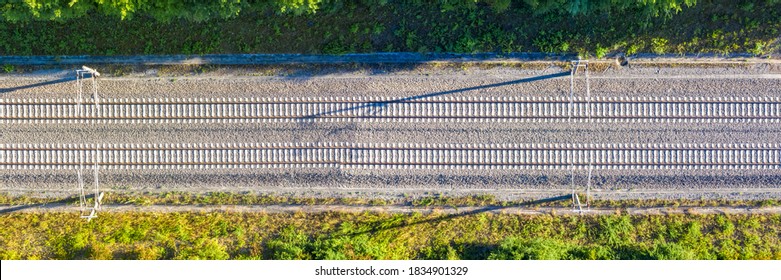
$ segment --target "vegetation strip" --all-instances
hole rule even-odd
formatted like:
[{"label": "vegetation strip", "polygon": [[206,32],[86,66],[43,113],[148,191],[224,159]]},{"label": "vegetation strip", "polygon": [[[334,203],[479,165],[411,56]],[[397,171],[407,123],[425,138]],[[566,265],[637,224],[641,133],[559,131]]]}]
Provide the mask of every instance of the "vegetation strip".
[{"label": "vegetation strip", "polygon": [[481,213],[463,215],[423,214],[351,213],[340,212],[271,214],[265,213],[152,213],[131,212],[127,213],[101,213],[99,218],[87,222],[70,213],[13,213],[0,218],[0,258],[6,259],[781,259],[781,214],[754,215],[615,215],[593,216],[524,215]]},{"label": "vegetation strip", "polygon": [[711,1],[671,0],[667,1],[606,1],[586,2],[530,0],[452,0],[430,1],[343,0],[327,1],[278,1],[199,1],[183,4],[178,1],[153,2],[135,1],[37,1],[38,5],[28,5],[23,2],[3,0],[0,6],[0,50],[1,55],[84,55],[277,53],[334,54],[369,52],[452,52],[459,53],[492,52],[510,53],[515,52],[574,53],[586,57],[604,57],[614,54],[661,53],[747,53],[760,56],[780,53],[778,38],[781,27],[781,0],[750,1],[715,0]]},{"label": "vegetation strip", "polygon": [[[399,213],[408,214],[412,213],[431,214],[464,215],[484,213],[532,215],[613,215],[617,214],[642,215],[697,214],[781,214],[781,207],[720,206],[716,207],[699,206],[687,207],[644,207],[632,208],[584,207],[582,212],[570,206],[544,207],[502,206],[468,206],[464,207],[448,206],[402,206],[398,205],[378,206],[354,205],[154,205],[148,206],[126,205],[102,205],[99,213],[153,212],[158,213],[193,212],[258,213],[289,213],[302,212],[307,213],[340,212],[354,213],[371,212],[395,214]],[[44,205],[0,206],[0,214],[13,213],[52,213],[65,212],[76,213],[78,209],[76,205],[57,203]]]},{"label": "vegetation strip", "polygon": [[339,64],[350,63],[383,64],[426,63],[461,63],[474,62],[489,63],[493,62],[500,63],[559,60],[567,62],[578,57],[563,55],[559,56],[540,53],[476,54],[422,53],[353,53],[355,54],[333,55],[279,54],[217,54],[195,55],[147,55],[125,56],[86,56],[82,55],[68,56],[0,56],[0,62],[11,65],[54,65],[101,64],[133,64],[156,65],[264,65],[289,64]]},{"label": "vegetation strip", "polygon": [[[553,197],[536,200],[523,200],[517,201],[501,200],[492,195],[484,194],[458,197],[444,196],[437,194],[430,194],[414,197],[400,197],[396,199],[368,199],[353,197],[304,197],[248,193],[214,192],[200,194],[183,192],[145,193],[124,193],[106,192],[102,202],[106,205],[124,205],[147,206],[155,205],[166,206],[198,206],[209,205],[228,206],[232,205],[247,206],[285,205],[300,206],[330,205],[355,206],[378,206],[449,207],[481,207],[485,206],[504,207],[572,207],[570,196]],[[752,208],[781,206],[781,199],[757,200],[741,200],[713,199],[691,200],[686,199],[670,200],[657,199],[617,200],[603,200],[597,199],[590,202],[591,207],[618,209],[622,208],[683,207],[747,207]],[[79,197],[55,198],[48,198],[0,193],[0,206],[44,206],[50,204],[65,204],[76,205]],[[584,198],[584,193],[579,195]]]}]

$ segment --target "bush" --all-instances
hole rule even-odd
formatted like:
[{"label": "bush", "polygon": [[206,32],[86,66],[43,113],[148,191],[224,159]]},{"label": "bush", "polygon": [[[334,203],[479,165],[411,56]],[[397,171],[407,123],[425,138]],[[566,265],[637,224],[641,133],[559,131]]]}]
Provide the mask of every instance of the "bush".
[{"label": "bush", "polygon": [[616,255],[611,248],[605,246],[599,245],[590,245],[586,246],[582,246],[574,248],[570,251],[574,259],[589,260],[611,260],[616,259]]},{"label": "bush", "polygon": [[[226,247],[213,238],[203,238],[195,241],[192,247],[187,248],[181,252],[177,257],[177,259],[202,260],[227,260],[230,256],[226,251]],[[159,256],[153,249],[152,252],[138,252],[145,257],[153,258]]]},{"label": "bush", "polygon": [[600,217],[598,234],[601,241],[610,246],[621,246],[633,243],[633,237],[634,227],[630,217],[626,215],[616,217],[610,216]]},{"label": "bush", "polygon": [[293,260],[310,259],[312,258],[307,247],[309,244],[309,236],[297,230],[291,226],[289,226],[280,231],[277,237],[267,242],[267,247],[271,258],[277,260]]},{"label": "bush", "polygon": [[598,58],[602,58],[606,56],[609,53],[609,49],[605,47],[603,47],[598,44],[597,43],[596,53],[596,57]]},{"label": "bush", "polygon": [[[668,259],[781,259],[781,244],[777,238],[781,226],[781,215],[704,215],[596,216],[489,214],[469,215],[449,218],[443,215],[332,212],[324,213],[271,214],[259,213],[128,213],[103,213],[99,219],[86,223],[73,213],[14,213],[0,218],[0,259],[91,259],[114,258],[141,259],[218,259],[232,258],[249,259],[453,259]],[[114,240],[128,239],[130,243],[121,243]]]},{"label": "bush", "polygon": [[421,249],[419,259],[430,260],[457,260],[461,259],[459,252],[448,243],[444,242],[442,243],[435,243],[425,247]]},{"label": "bush", "polygon": [[569,251],[571,246],[559,240],[538,238],[530,240],[526,240],[516,237],[511,237],[502,241],[497,249],[489,255],[488,259],[495,260],[558,260],[571,258]]},{"label": "bush", "polygon": [[502,13],[506,11],[510,8],[511,4],[511,0],[486,0],[486,2],[491,8],[494,12],[498,13]]},{"label": "bush", "polygon": [[539,34],[533,41],[533,45],[539,49],[539,51],[548,53],[561,52],[567,52],[569,49],[569,43],[565,41],[565,37],[568,37],[562,31],[552,32],[547,32],[543,30]]},{"label": "bush", "polygon": [[667,48],[668,40],[663,38],[655,38],[651,39],[651,49],[653,53],[658,54],[662,54],[666,52]]},{"label": "bush", "polygon": [[324,0],[274,0],[274,4],[277,8],[277,11],[282,14],[291,14],[296,15],[313,14],[317,12],[320,8]]},{"label": "bush", "polygon": [[[322,10],[335,11],[360,3],[370,8],[387,5],[390,0],[157,0],[153,1],[131,0],[80,1],[62,0],[46,0],[28,1],[0,0],[0,19],[12,22],[35,20],[53,20],[60,21],[82,17],[91,12],[99,12],[106,15],[116,16],[122,19],[128,19],[138,15],[147,15],[163,21],[178,19],[200,22],[212,19],[225,19],[235,17],[242,11],[257,11],[272,7],[278,14],[303,15],[310,15]],[[601,13],[616,10],[620,11],[634,9],[642,11],[650,17],[662,15],[670,16],[681,11],[683,6],[693,6],[697,0],[633,1],[622,2],[610,1],[571,1],[525,0],[524,4],[537,14],[554,13],[567,13],[572,15]],[[442,12],[466,9],[475,9],[478,2],[484,3],[497,13],[503,13],[510,8],[512,0],[438,0]],[[419,6],[428,4],[427,1],[412,2]],[[768,0],[769,5],[778,0]]]},{"label": "bush", "polygon": [[[123,20],[132,18],[136,15],[148,15],[162,21],[169,21],[175,19],[182,19],[199,22],[217,18],[227,19],[237,16],[241,10],[249,5],[248,1],[236,0],[195,1],[181,0],[135,1],[120,0],[94,1],[46,0],[20,2],[4,0],[0,2],[0,13],[3,20],[14,22],[36,20],[47,20],[62,21],[82,17],[91,12],[98,12],[105,15],[118,17]],[[281,8],[288,10],[297,8],[303,0],[274,0]]]},{"label": "bush", "polygon": [[650,253],[651,258],[658,260],[692,260],[696,259],[696,253],[689,249],[682,246],[682,245],[675,243],[665,243],[655,243]]}]

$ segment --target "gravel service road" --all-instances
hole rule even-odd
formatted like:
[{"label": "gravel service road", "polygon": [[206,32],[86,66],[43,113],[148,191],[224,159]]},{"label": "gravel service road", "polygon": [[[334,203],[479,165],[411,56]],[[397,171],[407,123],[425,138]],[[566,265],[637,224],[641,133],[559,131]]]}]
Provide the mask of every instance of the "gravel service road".
[{"label": "gravel service road", "polygon": [[[778,158],[781,135],[781,68],[776,64],[759,63],[737,67],[716,65],[660,67],[654,66],[615,67],[589,75],[587,92],[585,75],[578,71],[571,86],[570,71],[553,65],[536,70],[511,67],[448,69],[433,68],[375,72],[370,70],[266,76],[246,70],[233,70],[229,67],[186,76],[165,74],[152,68],[118,77],[105,75],[98,78],[98,100],[106,103],[95,108],[90,80],[84,82],[84,104],[76,111],[77,86],[73,70],[48,70],[24,74],[0,75],[0,142],[5,150],[12,145],[125,145],[246,144],[323,143],[436,146],[441,145],[614,145],[624,147],[647,145],[692,145],[698,150],[680,155],[708,162],[711,152],[704,147],[734,145],[773,147],[768,151],[727,154],[721,168],[691,167],[685,159],[673,159],[674,168],[595,168],[590,177],[586,164],[567,169],[565,160],[558,167],[510,168],[369,168],[347,169],[330,166],[225,166],[206,170],[182,168],[147,168],[113,169],[106,163],[99,172],[102,189],[121,192],[212,191],[237,191],[304,196],[344,196],[374,198],[389,198],[401,196],[491,194],[503,199],[544,198],[583,190],[590,184],[594,197],[609,199],[665,198],[693,198],[765,199],[781,197],[781,163]],[[77,179],[74,169],[28,169],[13,165],[28,157],[38,160],[52,161],[35,153],[21,154],[14,152],[0,153],[0,192],[38,196],[63,196],[77,194]],[[183,103],[216,103],[242,100],[253,104],[236,108],[219,105],[153,106],[162,101]],[[332,105],[251,105],[286,100],[327,100]],[[179,118],[174,121],[133,119],[138,117],[163,116],[170,113]],[[511,154],[494,155],[512,166],[515,162]],[[143,154],[133,161],[145,163],[155,156]],[[656,155],[652,153],[628,154],[626,159]],[[738,167],[737,163],[761,162],[761,166]],[[201,122],[185,112],[198,110]],[[61,111],[69,111],[71,120],[61,120]],[[621,107],[610,102],[641,102]],[[130,111],[124,121],[110,119]],[[541,105],[517,105],[534,99]],[[325,120],[333,112],[347,116]],[[479,102],[505,102],[496,106]],[[456,150],[442,155],[457,157]],[[577,102],[568,103],[571,93]],[[458,108],[456,102],[470,103]],[[320,119],[301,119],[301,115]],[[43,102],[55,105],[34,105]]]}]

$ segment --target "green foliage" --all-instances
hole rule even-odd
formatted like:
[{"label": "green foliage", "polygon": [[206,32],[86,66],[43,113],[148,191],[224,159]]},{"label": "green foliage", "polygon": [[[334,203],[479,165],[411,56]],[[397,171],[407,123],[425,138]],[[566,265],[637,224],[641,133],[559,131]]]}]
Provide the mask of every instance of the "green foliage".
[{"label": "green foliage", "polygon": [[691,260],[696,259],[696,254],[692,251],[679,244],[673,243],[655,243],[650,253],[651,258],[658,260]]},{"label": "green foliage", "polygon": [[630,217],[626,215],[619,216],[605,216],[599,217],[599,233],[600,239],[604,241],[606,245],[613,246],[617,246],[628,245],[632,243],[634,227]]},{"label": "green foliage", "polygon": [[498,13],[502,13],[506,11],[510,8],[511,4],[511,0],[486,0],[486,2],[491,8],[494,12]]},{"label": "green foliage", "polygon": [[494,260],[558,260],[571,258],[569,252],[571,246],[559,240],[537,238],[530,240],[526,240],[515,237],[511,237],[501,242],[497,250],[491,253],[488,258]]},{"label": "green foliage", "polygon": [[651,51],[657,54],[661,54],[665,53],[668,47],[669,40],[662,38],[652,38],[651,41]]},{"label": "green foliage", "polygon": [[596,54],[595,54],[597,58],[602,58],[606,56],[610,50],[608,48],[604,47],[603,47],[598,44],[596,50]]},{"label": "green foliage", "polygon": [[318,53],[339,54],[355,52],[398,51],[425,52],[522,52],[537,51],[559,53],[601,54],[606,50],[625,48],[625,53],[656,52],[665,53],[736,52],[766,55],[776,52],[775,41],[781,28],[781,5],[772,1],[753,2],[720,0],[698,3],[697,9],[685,9],[696,2],[675,0],[637,1],[588,1],[534,0],[520,1],[492,0],[394,1],[378,0],[136,0],[38,0],[22,1],[0,0],[0,18],[8,24],[0,25],[0,55],[84,55],[182,54],[233,53]]},{"label": "green foliage", "polygon": [[313,14],[317,12],[320,8],[324,1],[322,0],[275,0],[274,3],[278,12],[282,14],[291,14],[296,15]]},{"label": "green foliage", "polygon": [[292,260],[311,259],[312,256],[308,253],[309,236],[304,233],[297,230],[293,226],[288,226],[281,231],[278,236],[268,241],[267,246],[271,258],[277,260]]},{"label": "green foliage", "polygon": [[274,214],[252,213],[105,213],[88,224],[72,213],[8,213],[0,221],[0,258],[7,259],[333,259],[781,259],[781,215],[724,215],[576,216],[493,214],[458,216],[413,214],[409,215],[374,213],[292,213]]},{"label": "green foliage", "polygon": [[[91,12],[99,12],[105,15],[115,16],[121,19],[129,19],[139,15],[147,15],[163,21],[178,19],[200,22],[217,18],[225,19],[238,16],[242,10],[255,11],[271,8],[279,14],[299,15],[312,15],[322,10],[335,11],[343,7],[356,6],[355,1],[369,8],[381,7],[388,4],[389,0],[365,0],[359,1],[339,0],[185,0],[68,0],[3,0],[0,4],[2,19],[12,22],[35,20],[63,20],[79,18]],[[684,6],[690,7],[697,3],[693,0],[624,1],[614,0],[600,1],[578,0],[565,1],[559,0],[524,0],[524,4],[539,15],[552,12],[567,13],[573,15],[599,13],[615,10],[622,10],[638,9],[650,16],[670,16],[681,11]],[[511,6],[511,0],[438,0],[440,12],[449,12],[467,9],[472,10],[478,8],[477,3],[484,3],[496,13],[505,13]],[[749,6],[743,5],[743,10],[753,9],[753,5]],[[416,6],[423,6],[424,2],[412,2]]]},{"label": "green foliage", "polygon": [[457,249],[452,246],[448,243],[437,242],[421,249],[421,251],[419,255],[419,259],[430,260],[457,260],[462,259]]},{"label": "green foliage", "polygon": [[536,47],[542,52],[550,53],[559,52],[567,52],[569,49],[569,44],[565,38],[566,36],[564,32],[558,31],[554,33],[550,33],[543,30],[539,33],[538,37],[534,39],[533,44]]},{"label": "green foliage", "polygon": [[681,12],[684,7],[690,7],[696,5],[696,0],[664,0],[642,1],[608,0],[597,1],[591,0],[524,0],[523,2],[538,13],[548,13],[552,12],[565,13],[572,15],[602,13],[614,10],[642,10],[647,16],[664,16],[669,17],[676,13]]},{"label": "green foliage", "polygon": [[766,54],[766,48],[767,44],[764,42],[759,41],[754,43],[754,47],[749,49],[748,52],[755,55],[760,56]]},{"label": "green foliage", "polygon": [[322,236],[318,237],[311,248],[312,256],[316,259],[334,259],[338,260],[345,259],[383,259],[388,253],[388,244],[374,240],[367,234],[363,234],[352,237],[343,235],[338,237]]},{"label": "green foliage", "polygon": [[633,55],[638,53],[642,47],[639,45],[633,44],[629,46],[626,51],[626,55],[629,56]]},{"label": "green foliage", "polygon": [[93,1],[79,1],[57,0],[29,0],[23,1],[5,0],[0,2],[0,20],[4,20],[12,22],[27,21],[32,19],[45,20],[62,21],[67,19],[78,18],[86,15],[91,10],[95,8]]},{"label": "green foliage", "polygon": [[187,247],[176,256],[176,259],[203,260],[224,260],[229,259],[229,255],[226,251],[226,247],[218,242],[220,241],[213,238],[202,238],[195,241],[193,245]]},{"label": "green foliage", "polygon": [[14,71],[15,69],[14,65],[6,64],[4,65],[3,66],[3,71],[6,73],[10,73]]},{"label": "green foliage", "polygon": [[[98,12],[108,16],[117,17],[123,20],[132,18],[136,15],[150,16],[162,21],[169,21],[175,19],[182,19],[199,22],[218,18],[225,19],[238,16],[241,10],[249,6],[248,0],[216,0],[212,1],[204,0],[157,0],[153,1],[143,0],[37,0],[16,1],[5,0],[0,3],[0,12],[2,12],[2,19],[13,22],[36,20],[50,20],[61,21],[80,18],[91,12]],[[301,1],[280,1],[274,1],[284,8],[290,9]]]},{"label": "green foliage", "polygon": [[608,260],[617,259],[615,254],[613,250],[609,247],[602,245],[589,245],[585,246],[578,246],[573,248],[570,252],[574,259],[587,260]]}]

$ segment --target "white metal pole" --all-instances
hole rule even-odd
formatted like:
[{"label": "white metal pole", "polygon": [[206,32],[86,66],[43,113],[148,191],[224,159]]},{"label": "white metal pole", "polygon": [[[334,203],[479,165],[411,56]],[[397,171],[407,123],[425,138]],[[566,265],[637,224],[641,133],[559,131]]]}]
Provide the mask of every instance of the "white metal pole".
[{"label": "white metal pole", "polygon": [[96,77],[94,73],[93,72],[92,77],[94,91],[95,105],[96,111],[98,110],[99,100],[98,91],[98,87]]},{"label": "white metal pole", "polygon": [[570,92],[569,101],[570,101],[568,109],[568,121],[572,120],[571,119],[573,101],[574,91],[574,76],[577,70],[578,66],[578,62],[572,62],[573,66],[571,70],[570,88]]},{"label": "white metal pole", "polygon": [[81,116],[81,112],[82,94],[82,80],[81,73],[78,69],[77,72],[77,90],[78,94],[77,103],[77,116]]},{"label": "white metal pole", "polygon": [[99,209],[99,192],[98,185],[99,187],[98,176],[98,149],[96,146],[94,157],[93,155],[94,167],[94,207],[95,209]]},{"label": "white metal pole", "polygon": [[590,104],[591,99],[590,94],[589,74],[588,73],[588,62],[586,62],[585,70],[586,80],[587,103],[588,113],[588,118],[589,122],[591,120],[592,110]]},{"label": "white metal pole", "polygon": [[81,165],[80,164],[80,168],[77,171],[78,181],[80,193],[80,207],[82,211],[86,210],[86,200],[84,190],[84,185],[83,181]]},{"label": "white metal pole", "polygon": [[573,210],[575,207],[579,207],[579,199],[578,201],[574,182],[574,173],[573,166],[570,164],[569,168],[570,170],[571,186],[572,192],[573,206]]},{"label": "white metal pole", "polygon": [[588,208],[589,210],[590,208],[590,182],[592,174],[592,166],[593,165],[589,164],[588,175],[587,183],[586,204]]}]

